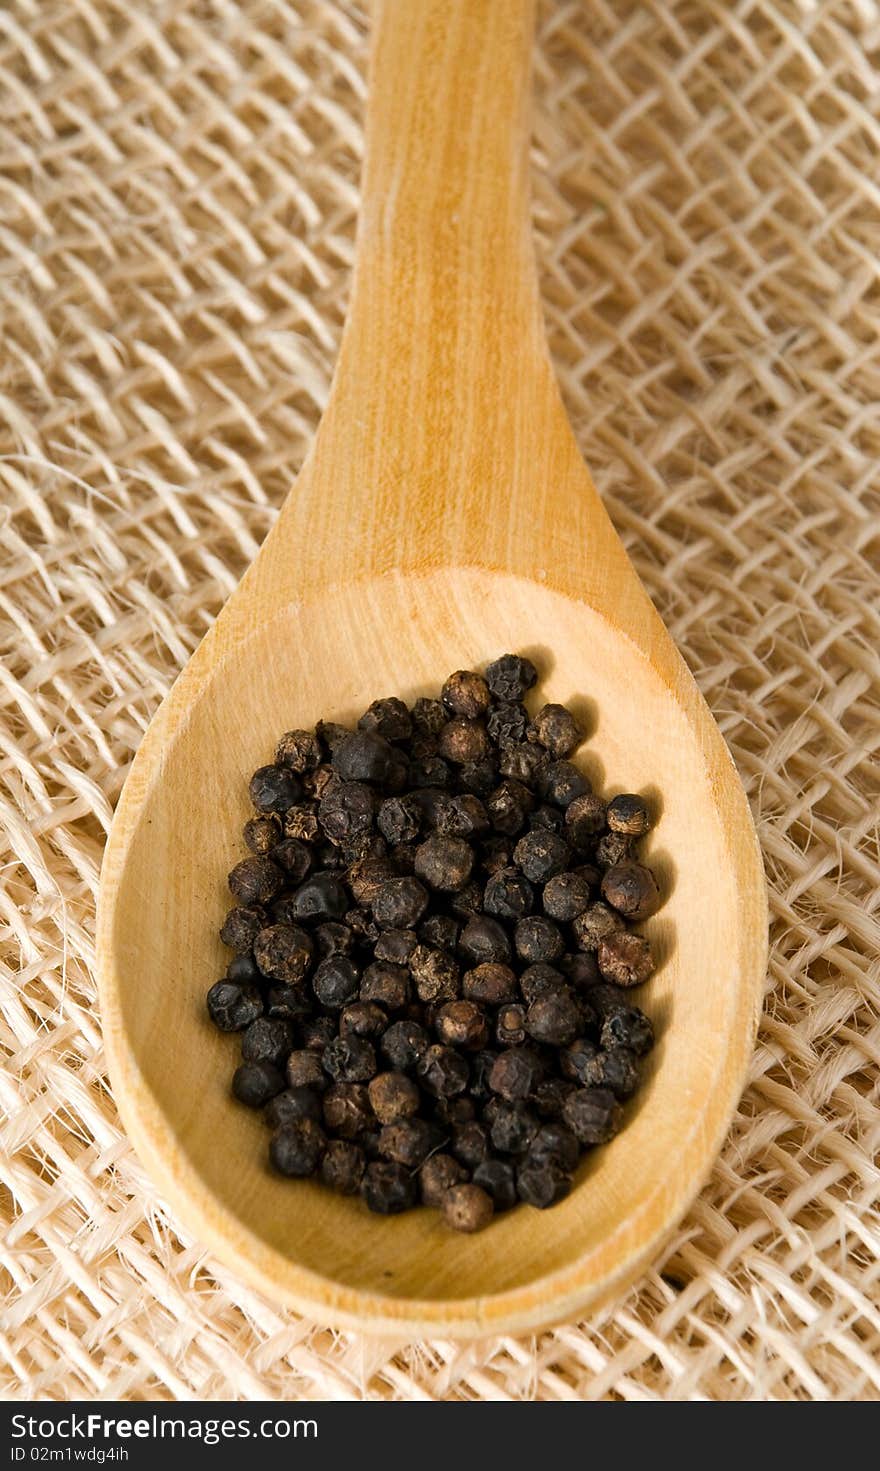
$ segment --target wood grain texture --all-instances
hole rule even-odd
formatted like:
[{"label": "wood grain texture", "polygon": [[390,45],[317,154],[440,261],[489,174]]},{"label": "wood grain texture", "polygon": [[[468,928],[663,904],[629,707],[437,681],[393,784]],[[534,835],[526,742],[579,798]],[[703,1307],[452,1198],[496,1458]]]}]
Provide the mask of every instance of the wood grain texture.
[{"label": "wood grain texture", "polygon": [[[586,1310],[632,1277],[699,1188],[728,1125],[751,1049],[765,970],[766,912],[761,862],[746,802],[727,750],[688,672],[634,574],[578,455],[546,356],[529,234],[525,162],[532,4],[484,0],[385,0],[376,7],[364,198],[352,305],[330,402],[310,457],[263,551],[159,711],[136,759],[117,812],[103,871],[98,928],[102,1012],[115,1095],[136,1148],[190,1228],[270,1295],[325,1321],[383,1331],[467,1335],[530,1328]],[[661,813],[650,853],[669,897],[648,926],[663,964],[640,998],[660,1032],[649,1081],[618,1140],[584,1164],[570,1199],[546,1214],[521,1208],[473,1239],[455,1237],[428,1211],[379,1221],[358,1202],[274,1178],[266,1168],[263,1125],[227,1095],[235,1048],[206,1023],[203,996],[225,963],[215,932],[227,903],[223,873],[239,855],[234,835],[246,815],[246,778],[286,727],[354,716],[375,696],[432,692],[450,669],[479,665],[508,648],[531,652],[546,673],[541,694],[581,705],[591,731],[583,762],[602,790],[647,789]]]}]

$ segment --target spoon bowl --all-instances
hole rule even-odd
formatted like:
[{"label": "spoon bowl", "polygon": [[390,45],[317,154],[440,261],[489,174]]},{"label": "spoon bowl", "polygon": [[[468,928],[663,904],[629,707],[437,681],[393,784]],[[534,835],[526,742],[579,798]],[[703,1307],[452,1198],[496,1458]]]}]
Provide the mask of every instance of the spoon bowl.
[{"label": "spoon bowl", "polygon": [[[760,856],[745,797],[718,729],[624,554],[579,457],[546,359],[527,228],[524,112],[531,30],[531,0],[498,7],[492,0],[384,0],[376,9],[366,180],[354,297],[331,399],[312,454],[258,559],[153,720],[121,797],[102,870],[98,947],[102,1013],[114,1094],[136,1149],[182,1221],[245,1279],[320,1321],[377,1332],[466,1336],[528,1330],[588,1310],[632,1278],[680,1218],[710,1169],[741,1089],[756,1024],[766,960],[766,911]],[[434,694],[451,669],[479,667],[508,649],[530,654],[541,671],[540,697],[569,704],[584,717],[589,739],[578,758],[600,792],[645,791],[660,817],[645,849],[664,890],[664,908],[644,927],[660,964],[635,999],[652,1017],[659,1040],[621,1135],[581,1163],[570,1197],[543,1214],[524,1207],[498,1217],[482,1235],[461,1238],[425,1209],[377,1219],[358,1201],[269,1172],[264,1123],[228,1093],[237,1048],[208,1024],[203,997],[228,962],[216,934],[229,903],[224,874],[243,854],[236,837],[248,814],[247,779],[285,730],[327,719],[350,723],[377,696]]]}]

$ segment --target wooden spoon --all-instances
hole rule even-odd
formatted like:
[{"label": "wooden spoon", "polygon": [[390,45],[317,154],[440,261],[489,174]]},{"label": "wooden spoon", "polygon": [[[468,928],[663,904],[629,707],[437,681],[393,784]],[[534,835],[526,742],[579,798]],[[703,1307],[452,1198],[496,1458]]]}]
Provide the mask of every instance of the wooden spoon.
[{"label": "wooden spoon", "polygon": [[[181,1220],[228,1264],[271,1296],[325,1322],[387,1332],[470,1335],[525,1330],[587,1310],[631,1279],[678,1220],[708,1173],[744,1083],[765,976],[766,907],[760,856],[746,801],[728,752],[697,687],[637,579],[583,465],[562,407],[546,349],[530,231],[527,155],[533,0],[381,0],[375,6],[367,153],[353,298],[331,395],[313,450],[260,554],[156,715],[131,770],[114,822],[102,874],[98,946],[103,1022],[116,1101],[137,1151]],[[647,929],[663,964],[638,997],[660,1034],[649,1079],[622,1134],[583,1165],[570,1198],[546,1213],[520,1207],[474,1238],[448,1232],[434,1211],[383,1219],[311,1182],[293,1184],[269,1174],[263,1122],[228,1096],[236,1048],[206,1023],[203,994],[227,964],[216,934],[228,901],[224,872],[243,854],[236,837],[248,813],[246,777],[269,758],[280,732],[325,718],[351,721],[375,696],[434,692],[450,670],[478,666],[508,649],[531,654],[544,672],[542,695],[581,704],[591,727],[585,767],[603,791],[645,790],[662,812],[650,856],[669,897]]]}]

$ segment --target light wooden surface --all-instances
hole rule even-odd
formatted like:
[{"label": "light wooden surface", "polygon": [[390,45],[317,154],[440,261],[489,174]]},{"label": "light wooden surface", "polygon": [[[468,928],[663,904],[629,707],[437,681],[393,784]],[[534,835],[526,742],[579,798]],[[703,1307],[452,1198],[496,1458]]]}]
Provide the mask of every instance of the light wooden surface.
[{"label": "light wooden surface", "polygon": [[[727,750],[690,676],[630,567],[578,455],[547,360],[529,236],[526,165],[532,0],[385,0],[376,6],[366,174],[354,296],[330,403],[308,463],[254,566],[162,706],[133,765],[107,847],[98,914],[102,1013],[115,1098],[137,1150],[189,1228],[249,1280],[320,1320],[381,1331],[467,1335],[527,1329],[589,1309],[634,1275],[698,1190],[727,1127],[751,1050],[765,972],[766,912],[762,868],[746,802]],[[584,1165],[571,1198],[545,1214],[519,1208],[473,1239],[454,1236],[428,1211],[385,1220],[312,1184],[277,1180],[266,1169],[264,1126],[227,1093],[236,1047],[207,1025],[202,998],[226,961],[215,932],[228,901],[223,874],[241,853],[236,834],[246,814],[246,780],[286,727],[354,716],[376,695],[432,692],[450,669],[481,664],[508,648],[530,652],[547,672],[541,694],[582,705],[593,731],[583,761],[603,790],[648,789],[662,812],[650,852],[669,898],[648,926],[663,964],[639,997],[661,1034],[649,1079],[621,1136]]]}]

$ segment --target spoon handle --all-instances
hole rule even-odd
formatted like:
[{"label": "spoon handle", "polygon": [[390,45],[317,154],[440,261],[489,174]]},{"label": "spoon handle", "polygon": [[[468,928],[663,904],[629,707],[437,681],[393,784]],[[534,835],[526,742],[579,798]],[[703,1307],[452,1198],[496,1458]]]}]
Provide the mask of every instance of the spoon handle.
[{"label": "spoon handle", "polygon": [[470,564],[512,570],[528,577],[580,579],[585,549],[605,540],[612,563],[623,557],[577,450],[561,404],[546,347],[531,232],[528,165],[534,0],[375,0],[363,187],[352,301],[329,402],[313,448],[266,551],[280,558],[298,597],[336,580],[350,584],[378,573]]},{"label": "spoon handle", "polygon": [[[531,112],[531,64],[535,0],[380,0],[373,8],[373,40],[366,132],[366,161],[358,239],[358,258],[348,347],[364,350],[356,335],[362,321],[381,342],[390,337],[408,350],[406,394],[421,395],[426,371],[433,382],[459,379],[463,364],[492,357],[494,336],[515,322],[528,341],[541,327],[529,212],[528,148]],[[400,363],[387,364],[395,381],[401,384]]]}]

